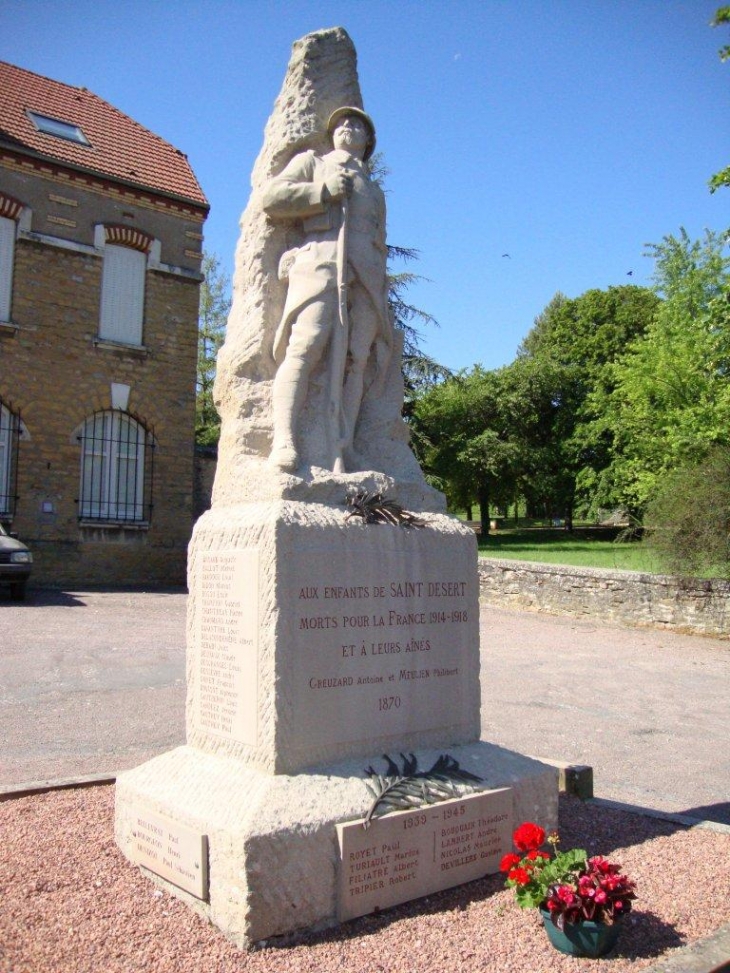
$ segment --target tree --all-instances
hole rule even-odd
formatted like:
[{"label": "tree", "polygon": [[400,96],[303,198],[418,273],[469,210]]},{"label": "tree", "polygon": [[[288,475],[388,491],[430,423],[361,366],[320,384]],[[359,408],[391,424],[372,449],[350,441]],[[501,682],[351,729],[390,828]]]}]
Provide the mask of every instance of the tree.
[{"label": "tree", "polygon": [[661,480],[647,507],[645,521],[648,541],[657,552],[669,571],[678,575],[691,576],[709,572],[718,573],[725,578],[730,577],[730,449],[722,445],[712,448],[705,458],[696,464],[685,465],[674,470]]},{"label": "tree", "polygon": [[397,259],[408,261],[418,259],[419,250],[388,245],[388,300],[395,324],[403,333],[404,338],[402,360],[402,367],[405,389],[404,414],[406,418],[411,415],[413,400],[419,389],[430,386],[451,376],[451,370],[441,365],[423,352],[420,346],[421,334],[414,322],[438,327],[438,322],[430,313],[409,303],[406,299],[406,290],[415,282],[424,278],[409,271],[393,272],[392,262]]},{"label": "tree", "polygon": [[[551,477],[542,476],[542,504],[562,513],[570,525],[574,503],[587,512],[595,509],[596,493],[603,471],[610,464],[612,433],[602,420],[605,402],[613,387],[612,368],[632,341],[645,334],[660,301],[649,289],[633,286],[619,286],[607,290],[591,289],[573,300],[557,293],[539,316],[518,350],[517,362],[530,363],[544,371],[547,384],[552,390],[552,399],[547,407],[551,420],[548,439],[543,439],[542,453],[550,457]],[[547,488],[550,478],[553,484],[552,496]]]},{"label": "tree", "polygon": [[229,278],[221,271],[219,258],[212,254],[204,253],[202,265],[203,279],[200,290],[198,333],[198,354],[196,392],[196,423],[195,438],[198,445],[217,445],[220,433],[220,421],[213,399],[213,387],[217,353],[224,340],[226,323],[231,304],[229,293]]},{"label": "tree", "polygon": [[612,458],[602,484],[606,500],[624,504],[639,517],[664,478],[678,468],[697,465],[716,445],[730,444],[730,262],[723,254],[726,244],[725,235],[707,231],[703,240],[692,241],[683,228],[678,237],[670,235],[649,249],[656,262],[654,280],[656,291],[663,299],[645,335],[634,342],[613,370],[613,389],[607,399],[603,423],[613,436]]},{"label": "tree", "polygon": [[469,449],[471,439],[481,432],[480,421],[477,417],[485,412],[484,390],[479,387],[482,371],[476,367],[473,374],[460,373],[440,383],[421,389],[414,401],[410,423],[414,433],[414,444],[421,464],[432,483],[445,493],[453,509],[469,506],[478,494],[483,480],[482,471]]},{"label": "tree", "polygon": [[[719,188],[723,186],[730,187],[730,166],[727,166],[712,176],[709,182],[710,191],[714,193]],[[710,25],[714,27],[730,24],[730,6],[719,7]],[[724,45],[719,52],[720,59],[723,61],[730,60],[730,45]]]},{"label": "tree", "polygon": [[534,497],[536,502],[547,502],[546,497],[565,496],[566,486],[559,459],[554,453],[556,413],[560,410],[560,392],[556,385],[558,370],[528,361],[519,361],[500,369],[488,371],[478,366],[422,391],[416,400],[412,421],[418,433],[419,455],[425,470],[435,484],[446,493],[452,508],[469,507],[474,497],[478,501],[483,532],[488,530],[490,505],[506,506],[520,496]]},{"label": "tree", "polygon": [[517,350],[517,359],[545,357],[546,353],[552,354],[554,350],[554,330],[559,312],[569,299],[562,292],[557,291],[540,314],[534,319],[533,326],[522,341]]},{"label": "tree", "polygon": [[[438,327],[438,322],[430,313],[409,303],[406,298],[406,291],[412,284],[425,278],[410,271],[394,271],[393,264],[397,259],[408,262],[418,259],[419,253],[417,249],[388,244],[388,302],[396,327],[402,331],[404,337],[402,367],[405,386],[405,399],[404,414],[408,417],[411,411],[412,401],[418,390],[448,378],[453,373],[423,352],[420,346],[421,336],[416,323]],[[385,191],[385,181],[390,171],[384,161],[382,153],[376,153],[366,163],[372,179]]]}]

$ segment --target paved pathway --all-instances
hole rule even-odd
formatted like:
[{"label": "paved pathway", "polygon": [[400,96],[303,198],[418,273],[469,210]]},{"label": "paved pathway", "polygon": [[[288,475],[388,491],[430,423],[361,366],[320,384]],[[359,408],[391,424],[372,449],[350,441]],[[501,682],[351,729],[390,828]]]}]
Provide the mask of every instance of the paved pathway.
[{"label": "paved pathway", "polygon": [[[677,812],[686,812],[730,823],[730,642],[661,631],[603,625],[595,621],[482,608],[482,686],[484,739],[530,754],[594,766],[596,796]],[[159,593],[34,591],[24,605],[0,598],[0,786],[121,770],[184,742],[184,700],[185,594],[179,591]]]},{"label": "paved pathway", "polygon": [[19,605],[0,598],[0,785],[101,773],[113,773],[133,766],[184,741],[185,671],[185,592],[148,593],[122,592],[65,593],[37,590],[28,593],[28,601]]},{"label": "paved pathway", "polygon": [[730,642],[664,631],[603,625],[594,620],[483,608],[481,631],[482,653],[482,721],[484,738],[529,754],[593,766],[596,796],[674,812],[683,812],[730,824]]}]

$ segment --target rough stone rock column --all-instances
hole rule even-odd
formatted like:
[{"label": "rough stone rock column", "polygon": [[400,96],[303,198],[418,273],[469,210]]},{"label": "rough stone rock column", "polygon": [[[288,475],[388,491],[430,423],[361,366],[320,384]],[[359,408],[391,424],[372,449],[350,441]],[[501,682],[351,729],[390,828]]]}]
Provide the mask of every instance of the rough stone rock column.
[{"label": "rough stone rock column", "polygon": [[[406,505],[423,510],[444,511],[444,498],[428,486],[408,444],[409,432],[401,417],[403,389],[400,361],[399,332],[385,381],[377,394],[363,400],[356,445],[364,460],[359,477],[335,481],[316,468],[301,476],[290,476],[272,469],[266,462],[272,439],[271,390],[276,368],[272,355],[274,336],[283,312],[287,285],[277,277],[281,253],[301,242],[294,227],[271,222],[261,206],[266,186],[296,154],[309,149],[323,154],[331,148],[325,128],[331,111],[344,105],[362,108],[355,48],[342,27],[311,33],[294,44],[284,83],[266,127],[263,146],[252,171],[250,199],[241,219],[241,231],[236,251],[232,307],[228,322],[225,342],[218,356],[215,396],[222,423],[213,505],[282,498],[341,502],[347,485],[362,485],[377,490],[386,490]],[[324,394],[314,392],[302,418],[305,438],[314,418],[325,410]],[[312,384],[315,390],[326,383],[315,371]]]}]

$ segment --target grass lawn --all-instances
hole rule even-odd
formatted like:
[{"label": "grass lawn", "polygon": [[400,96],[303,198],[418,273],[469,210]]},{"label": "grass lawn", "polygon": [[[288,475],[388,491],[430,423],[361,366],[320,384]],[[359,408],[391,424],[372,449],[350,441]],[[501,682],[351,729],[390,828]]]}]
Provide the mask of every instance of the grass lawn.
[{"label": "grass lawn", "polygon": [[615,539],[619,533],[616,529],[587,528],[577,527],[572,533],[563,529],[535,528],[501,529],[479,537],[479,555],[501,558],[607,569],[617,569],[653,573],[662,573],[662,567],[655,553],[640,541],[623,541]]}]

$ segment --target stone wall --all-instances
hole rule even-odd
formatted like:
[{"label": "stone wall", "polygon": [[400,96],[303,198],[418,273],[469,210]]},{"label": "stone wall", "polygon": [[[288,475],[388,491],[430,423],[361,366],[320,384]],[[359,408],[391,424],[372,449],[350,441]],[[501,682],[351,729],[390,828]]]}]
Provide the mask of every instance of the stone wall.
[{"label": "stone wall", "polygon": [[683,580],[673,577],[616,570],[604,570],[479,557],[481,599],[489,605],[556,614],[598,617],[603,620],[622,624],[661,627],[694,633],[730,638],[730,581]]}]

